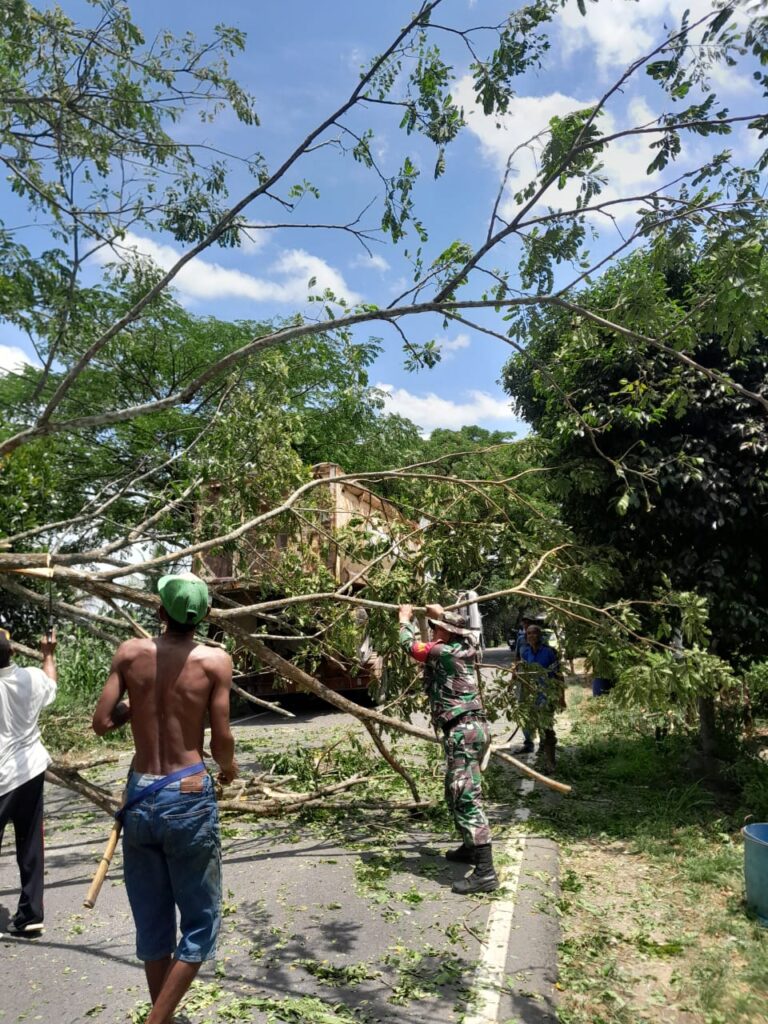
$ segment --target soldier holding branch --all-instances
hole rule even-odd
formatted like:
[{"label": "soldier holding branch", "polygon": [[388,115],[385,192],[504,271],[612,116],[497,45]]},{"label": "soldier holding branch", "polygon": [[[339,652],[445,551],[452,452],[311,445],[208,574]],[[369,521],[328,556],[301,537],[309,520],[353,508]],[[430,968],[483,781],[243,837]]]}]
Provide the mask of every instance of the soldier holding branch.
[{"label": "soldier holding branch", "polygon": [[423,642],[417,638],[412,619],[412,605],[402,605],[399,610],[400,644],[409,656],[424,666],[424,683],[434,727],[443,744],[446,759],[445,798],[463,842],[459,848],[445,854],[447,860],[476,865],[473,874],[452,884],[453,891],[460,894],[495,891],[500,884],[493,865],[490,827],[483,808],[480,765],[490,737],[474,667],[477,657],[473,632],[466,628],[460,615],[445,611],[440,604],[427,605],[427,619],[432,629],[432,642]]}]

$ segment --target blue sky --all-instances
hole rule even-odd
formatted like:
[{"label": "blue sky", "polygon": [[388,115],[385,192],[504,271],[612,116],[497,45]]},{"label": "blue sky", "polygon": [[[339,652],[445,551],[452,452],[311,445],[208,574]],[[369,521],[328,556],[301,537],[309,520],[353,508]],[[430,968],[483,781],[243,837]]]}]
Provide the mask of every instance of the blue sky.
[{"label": "blue sky", "polygon": [[[476,110],[467,72],[469,58],[453,36],[444,36],[440,46],[456,63],[455,95],[464,104],[470,127],[449,150],[447,174],[433,181],[434,149],[422,139],[400,133],[393,112],[377,109],[356,113],[347,123],[356,129],[374,127],[374,147],[385,173],[393,173],[407,152],[423,172],[415,197],[419,214],[429,227],[428,262],[455,238],[477,243],[483,238],[510,149],[545,126],[550,117],[593,102],[630,62],[661,39],[661,25],[676,22],[687,7],[694,18],[710,9],[709,0],[600,0],[583,19],[572,1],[553,25],[549,67],[520,81],[519,95],[504,118],[486,118]],[[233,62],[233,75],[256,96],[262,126],[247,128],[226,111],[211,125],[202,126],[191,113],[178,125],[177,134],[245,155],[259,150],[272,168],[352,90],[360,67],[384,47],[412,12],[413,2],[372,3],[367,0],[285,0],[281,3],[223,0],[218,3],[133,0],[131,10],[148,38],[165,27],[177,34],[190,30],[204,39],[217,21],[239,26],[248,34],[247,50]],[[254,230],[252,243],[239,250],[211,249],[178,278],[177,295],[190,310],[227,319],[268,319],[306,310],[307,281],[310,277],[351,299],[385,305],[408,286],[411,271],[402,251],[387,243],[373,246],[373,259],[349,234],[316,230]],[[372,380],[391,392],[390,408],[412,418],[425,430],[474,423],[493,429],[520,429],[497,382],[509,350],[500,342],[456,325],[445,331],[440,320],[423,318],[408,328],[415,341],[439,339],[444,359],[434,370],[410,374],[403,369],[402,341],[390,327],[376,325],[371,332],[382,338],[385,349],[372,371]],[[292,216],[298,221],[349,221],[377,194],[376,180],[349,157],[326,147],[298,166],[286,184],[307,178],[320,188],[320,201],[305,198]],[[604,160],[611,179],[609,196],[631,195],[648,187],[644,171],[650,160],[647,138],[612,146]],[[608,111],[609,128],[653,120],[658,99],[645,75],[625,89]],[[436,21],[460,26],[501,21],[512,5],[494,0],[446,0]],[[738,69],[719,76],[718,89],[729,104],[759,111],[763,104],[748,75]],[[167,267],[182,250],[172,238],[140,232],[126,240]],[[19,332],[0,322],[0,366],[35,357],[31,345]],[[632,219],[610,223],[605,218],[593,226],[600,232],[593,251],[613,247]],[[254,224],[287,220],[284,210],[266,200],[253,207]],[[535,168],[535,148],[522,150],[515,159],[520,182]],[[245,173],[236,168],[231,179],[233,200],[252,186]],[[20,214],[7,197],[0,199],[0,217],[12,225]],[[86,9],[84,3],[60,0],[64,11],[77,17]],[[706,148],[693,142],[682,163],[700,158]],[[361,223],[374,227],[378,217],[372,211]],[[568,192],[554,198],[567,204]]]}]

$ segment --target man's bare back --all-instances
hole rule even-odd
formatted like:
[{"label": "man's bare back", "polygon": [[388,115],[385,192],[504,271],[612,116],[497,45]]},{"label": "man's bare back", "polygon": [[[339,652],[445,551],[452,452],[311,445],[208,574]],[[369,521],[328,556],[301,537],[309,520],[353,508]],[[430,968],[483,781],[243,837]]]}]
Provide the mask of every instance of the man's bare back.
[{"label": "man's bare back", "polygon": [[[210,752],[220,767],[220,781],[229,783],[238,773],[228,713],[233,663],[223,650],[194,643],[194,631],[211,608],[207,584],[192,573],[169,574],[158,580],[159,617],[165,628],[160,638],[132,639],[119,646],[93,716],[93,728],[99,736],[130,721],[136,751],[126,790],[124,829],[124,877],[137,932],[137,955],[143,959],[152,1006],[146,1024],[168,1024],[204,960],[213,957],[220,920],[221,886],[220,840],[213,788],[202,763],[206,712],[211,726]],[[159,803],[142,807],[151,820],[153,841],[142,840],[137,831],[143,797],[156,791],[141,778],[147,774],[164,776],[161,786],[172,783],[168,777],[185,768],[192,770],[177,783],[179,790],[156,794]],[[179,857],[176,807],[194,808],[194,832],[183,831],[184,853]],[[177,943],[176,908],[181,937]]]},{"label": "man's bare back", "polygon": [[[206,713],[211,719],[211,751],[225,778],[234,774],[234,745],[229,724],[229,699],[232,671],[231,658],[223,650],[196,643],[192,634],[168,631],[158,638],[129,640],[119,647],[113,660],[109,678],[94,713],[93,726],[99,735],[130,720],[135,746],[134,771],[164,776],[202,760]],[[121,702],[127,693],[129,705]]]}]

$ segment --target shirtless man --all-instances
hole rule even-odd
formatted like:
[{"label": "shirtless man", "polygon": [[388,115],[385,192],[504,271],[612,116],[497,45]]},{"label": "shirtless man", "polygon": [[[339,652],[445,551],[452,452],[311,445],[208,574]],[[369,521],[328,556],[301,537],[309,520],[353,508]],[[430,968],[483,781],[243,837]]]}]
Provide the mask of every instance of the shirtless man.
[{"label": "shirtless man", "polygon": [[[143,961],[153,1008],[145,1024],[170,1024],[174,1010],[191,985],[203,961],[214,957],[220,922],[221,894],[221,865],[218,817],[212,782],[202,762],[206,714],[211,724],[211,754],[220,767],[219,779],[226,784],[237,776],[229,714],[232,665],[228,653],[195,643],[194,630],[209,610],[208,589],[202,580],[191,574],[164,576],[157,585],[162,604],[158,614],[166,629],[157,639],[132,639],[119,646],[93,716],[93,728],[99,736],[130,721],[135,749],[123,810],[123,847],[125,884],[137,932],[137,957]],[[145,795],[143,790],[174,772],[184,776]],[[177,942],[175,908],[179,908],[181,937]]]}]

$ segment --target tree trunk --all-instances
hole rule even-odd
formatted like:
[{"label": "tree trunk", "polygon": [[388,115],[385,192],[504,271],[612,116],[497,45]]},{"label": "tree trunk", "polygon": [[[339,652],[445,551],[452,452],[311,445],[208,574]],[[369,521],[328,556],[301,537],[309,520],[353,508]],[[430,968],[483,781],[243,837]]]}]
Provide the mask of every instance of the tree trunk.
[{"label": "tree trunk", "polygon": [[715,703],[713,697],[699,697],[697,702],[699,715],[699,736],[702,752],[707,758],[713,758],[717,755],[719,748],[719,739],[716,727],[715,712]]}]

